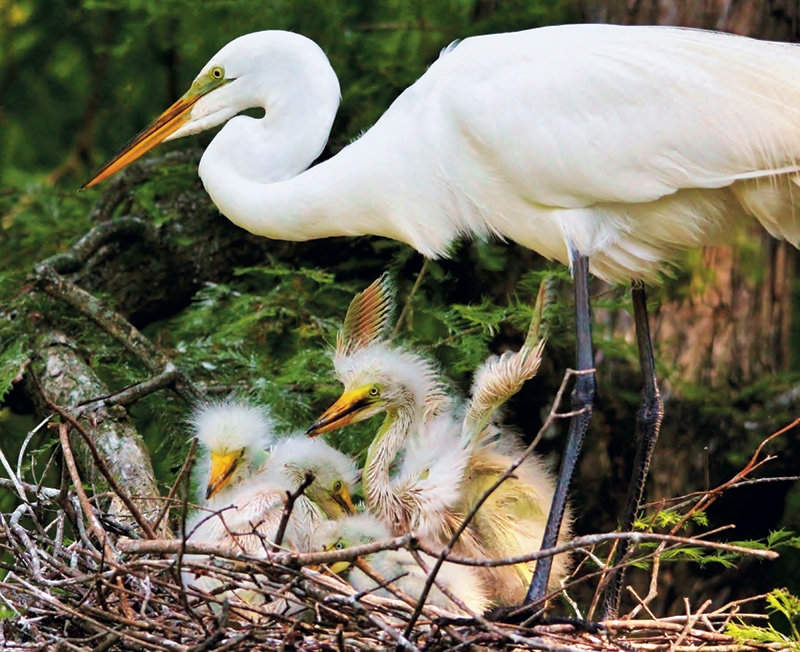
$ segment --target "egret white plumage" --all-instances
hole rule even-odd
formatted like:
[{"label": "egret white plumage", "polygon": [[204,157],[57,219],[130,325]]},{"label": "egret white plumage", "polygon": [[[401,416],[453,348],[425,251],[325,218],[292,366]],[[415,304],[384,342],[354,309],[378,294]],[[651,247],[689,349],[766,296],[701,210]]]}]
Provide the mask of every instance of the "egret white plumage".
[{"label": "egret white plumage", "polygon": [[[361,485],[368,508],[398,535],[410,531],[436,546],[445,545],[486,490],[508,469],[517,456],[517,446],[491,420],[497,408],[537,372],[545,340],[538,337],[544,296],[540,297],[532,327],[520,352],[489,359],[476,376],[473,394],[466,410],[446,388],[436,367],[425,358],[386,340],[392,293],[385,276],[353,299],[337,341],[334,365],[346,391],[309,429],[312,436],[384,413],[386,417],[369,448]],[[524,554],[541,543],[553,491],[553,479],[538,458],[531,457],[494,492],[456,542],[455,553],[477,559],[508,558]],[[478,570],[489,598],[499,605],[515,604],[522,600],[532,577],[533,563]],[[553,582],[566,575],[567,559],[559,556]],[[395,477],[390,471],[399,456],[403,457]]]},{"label": "egret white plumage", "polygon": [[[800,52],[795,46],[697,30],[591,24],[549,27],[515,33],[471,37],[446,50],[424,75],[392,104],[375,126],[333,158],[304,172],[322,150],[339,103],[339,83],[326,57],[312,41],[287,32],[260,32],[240,37],[222,48],[204,67],[187,93],[116,155],[86,185],[97,183],[164,140],[189,135],[228,121],[200,160],[200,175],[214,202],[230,220],[254,233],[280,239],[303,240],[340,235],[376,234],[406,242],[428,257],[445,256],[456,238],[492,235],[508,239],[571,266],[575,282],[579,371],[593,369],[587,272],[612,281],[654,279],[662,266],[686,248],[717,243],[740,222],[754,218],[773,235],[800,244],[793,191],[800,169]],[[643,288],[633,289],[634,313],[645,384],[635,476],[622,526],[631,524],[663,410],[655,380]],[[594,376],[587,372],[576,380],[573,419],[544,546],[556,541],[570,479],[593,408]],[[528,598],[541,598],[547,584],[547,563],[540,564]],[[263,119],[235,115],[250,107],[264,107]]]},{"label": "egret white plumage", "polygon": [[[315,538],[318,547],[327,550],[338,550],[392,538],[390,531],[384,523],[370,514],[365,513],[322,524]],[[363,558],[377,574],[390,581],[401,591],[413,599],[418,599],[422,594],[428,574],[406,549],[379,551]],[[436,581],[465,604],[471,612],[483,613],[490,603],[481,587],[481,579],[472,567],[445,562],[437,574]],[[379,585],[362,570],[347,560],[329,565],[331,571],[342,575],[358,591],[369,591],[383,597],[396,597],[386,589],[376,590]],[[435,583],[427,599],[428,604],[461,613],[460,609]],[[434,565],[435,559],[423,553],[421,557],[428,569]]]},{"label": "egret white plumage", "polygon": [[189,421],[191,428],[198,440],[200,454],[194,469],[194,474],[198,492],[198,504],[206,504],[213,499],[217,502],[225,499],[225,494],[233,490],[256,471],[268,459],[267,449],[274,443],[274,426],[267,412],[262,408],[234,400],[203,403],[194,409]]},{"label": "egret white plumage", "polygon": [[296,501],[284,535],[283,545],[290,549],[306,552],[310,550],[309,542],[315,528],[326,518],[337,518],[356,512],[350,496],[359,474],[352,459],[321,441],[297,436],[277,441],[267,461],[260,469],[227,494],[224,501],[217,501],[209,508],[197,510],[187,521],[186,532],[190,540],[216,544],[251,555],[263,555],[265,543],[273,540],[277,531],[288,492],[295,492],[304,481],[307,472],[314,474],[314,480]]},{"label": "egret white plumage", "polygon": [[[185,536],[191,541],[214,544],[219,547],[257,557],[265,556],[271,542],[276,538],[288,493],[297,491],[310,471],[315,478],[295,502],[281,543],[285,548],[306,552],[311,550],[311,539],[321,522],[354,513],[355,509],[350,496],[358,475],[355,463],[348,457],[319,440],[310,440],[302,435],[278,440],[269,451],[264,453],[265,461],[257,470],[239,479],[237,485],[223,489],[187,519]],[[235,438],[237,434],[263,432],[268,418],[263,410],[241,404],[222,403],[206,406],[193,417],[201,426],[197,432],[225,432],[225,441],[236,447],[245,442]],[[197,577],[187,570],[183,576],[187,583],[208,590],[221,585],[217,578]],[[245,586],[236,590],[237,597],[246,601],[254,601],[253,587]],[[216,426],[212,430],[202,427],[210,424]],[[242,472],[238,470],[228,475],[234,477]],[[230,459],[243,459],[242,455]],[[204,458],[213,460],[213,455]]]}]

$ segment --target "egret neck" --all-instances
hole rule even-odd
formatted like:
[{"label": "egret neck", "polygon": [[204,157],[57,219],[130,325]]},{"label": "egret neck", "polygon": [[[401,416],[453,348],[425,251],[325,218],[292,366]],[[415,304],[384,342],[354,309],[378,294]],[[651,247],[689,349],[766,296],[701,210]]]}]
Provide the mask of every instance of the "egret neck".
[{"label": "egret neck", "polygon": [[414,420],[414,410],[410,407],[402,407],[387,411],[384,421],[369,448],[362,478],[363,489],[366,501],[381,520],[392,524],[392,529],[396,531],[407,526],[409,519],[406,506],[399,495],[394,492],[391,485],[390,468],[392,463],[405,444]]}]

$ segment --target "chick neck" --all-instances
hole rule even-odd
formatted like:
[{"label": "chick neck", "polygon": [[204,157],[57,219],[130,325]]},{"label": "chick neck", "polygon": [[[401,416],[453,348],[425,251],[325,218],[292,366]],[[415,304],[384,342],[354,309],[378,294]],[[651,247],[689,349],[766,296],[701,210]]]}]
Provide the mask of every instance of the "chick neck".
[{"label": "chick neck", "polygon": [[386,417],[368,450],[366,462],[363,472],[362,481],[366,504],[380,520],[390,524],[391,529],[397,532],[405,528],[409,521],[409,507],[402,497],[395,492],[391,482],[390,467],[397,455],[403,448],[407,440],[414,422],[415,412],[413,405],[406,405],[387,410]]}]

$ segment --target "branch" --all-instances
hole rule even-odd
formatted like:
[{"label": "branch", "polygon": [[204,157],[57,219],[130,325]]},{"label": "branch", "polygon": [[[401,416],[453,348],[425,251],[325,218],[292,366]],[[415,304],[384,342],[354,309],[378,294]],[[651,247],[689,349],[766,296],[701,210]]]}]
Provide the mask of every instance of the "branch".
[{"label": "branch", "polygon": [[83,511],[89,523],[90,529],[95,538],[103,547],[104,556],[110,559],[114,559],[114,554],[108,542],[108,538],[95,514],[82,485],[69,442],[68,431],[68,427],[66,423],[60,423],[58,426],[59,434],[64,460]]},{"label": "branch", "polygon": [[293,492],[287,492],[287,499],[284,506],[278,528],[273,542],[272,549],[273,552],[279,552],[283,540],[288,522],[294,507],[295,502],[314,481],[314,474],[310,471],[306,471],[304,479],[300,486]]},{"label": "branch", "polygon": [[198,441],[197,438],[193,438],[185,461],[176,478],[165,500],[164,506],[157,516],[152,525],[153,530],[157,530],[164,516],[168,513],[181,482],[192,470],[196,457],[195,455]]},{"label": "branch", "polygon": [[156,535],[152,528],[123,488],[118,484],[109,470],[93,439],[85,429],[65,410],[45,397],[46,405],[53,410],[75,430],[80,434],[91,453],[96,467],[109,485],[112,490],[127,508],[131,515],[149,539],[155,539]]},{"label": "branch", "polygon": [[106,221],[97,225],[70,247],[68,252],[57,254],[43,261],[38,265],[52,268],[56,273],[63,274],[74,272],[81,268],[86,262],[100,247],[108,242],[130,235],[143,236],[150,227],[144,220],[137,217],[128,216],[119,219]]},{"label": "branch", "polygon": [[[146,367],[150,372],[158,374],[165,372],[177,371],[175,365],[163,354],[136,328],[116,312],[106,307],[95,297],[59,275],[53,268],[45,264],[39,264],[34,269],[32,280],[35,286],[51,296],[67,303],[89,318],[118,341]],[[201,397],[201,392],[186,378],[181,373],[181,380],[175,384],[175,391],[188,402],[193,403]]]}]

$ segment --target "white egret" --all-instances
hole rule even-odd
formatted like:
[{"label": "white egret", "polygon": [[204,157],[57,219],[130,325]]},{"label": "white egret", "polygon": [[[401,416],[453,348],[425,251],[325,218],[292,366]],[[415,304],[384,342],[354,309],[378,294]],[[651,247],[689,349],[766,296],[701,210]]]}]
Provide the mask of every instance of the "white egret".
[{"label": "white egret", "polygon": [[[231,221],[254,233],[278,239],[303,240],[341,235],[376,234],[406,242],[428,257],[446,256],[457,237],[499,236],[571,266],[575,283],[579,371],[593,369],[588,270],[609,281],[654,280],[661,268],[686,248],[717,243],[739,223],[754,218],[773,235],[800,245],[800,226],[793,199],[800,166],[800,49],[794,46],[699,30],[593,24],[561,26],[468,38],[448,48],[416,83],[402,93],[370,131],[332,158],[304,172],[322,150],[339,103],[339,82],[322,50],[307,38],[286,32],[258,32],[235,39],[208,61],[186,94],[127,145],[85,185],[97,183],[164,140],[194,134],[228,121],[201,158],[199,173],[213,201]],[[635,475],[622,525],[627,528],[633,520],[663,411],[653,371],[644,289],[636,285],[632,301],[645,383]],[[594,375],[588,373],[577,377],[573,400],[575,410],[544,545],[556,542],[569,483],[594,406]],[[528,598],[541,598],[547,586],[548,565],[541,563]],[[263,119],[236,115],[251,106],[265,108]]]},{"label": "white egret", "polygon": [[[358,475],[356,465],[350,458],[322,442],[297,436],[278,440],[269,451],[259,450],[265,460],[258,468],[246,474],[242,470],[250,456],[245,453],[227,456],[232,464],[239,462],[235,469],[224,476],[231,479],[228,486],[219,486],[216,493],[187,519],[185,535],[190,541],[214,544],[219,547],[262,558],[277,535],[288,493],[296,491],[304,483],[307,473],[312,473],[315,478],[295,502],[281,544],[287,548],[300,551],[310,551],[311,539],[321,522],[354,513],[355,509],[350,496]],[[247,451],[246,436],[260,433],[257,441],[264,442],[272,437],[269,419],[264,410],[242,404],[227,403],[207,405],[196,411],[193,418],[198,434],[224,433],[224,437],[200,437],[202,446],[225,441],[231,451]],[[197,576],[188,570],[183,573],[186,582],[204,590],[211,590],[221,585],[219,579]],[[248,602],[261,602],[260,594],[253,592],[249,585],[234,591],[239,598]],[[201,458],[200,477],[209,477],[208,467],[214,465],[214,450]]]},{"label": "white egret", "polygon": [[274,426],[267,412],[261,408],[233,400],[203,403],[193,410],[189,423],[199,443],[200,454],[194,469],[194,476],[198,494],[198,504],[205,505],[212,501],[225,500],[225,495],[254,473],[268,459],[267,449],[274,443]]},{"label": "white egret", "polygon": [[304,481],[307,472],[314,474],[314,480],[295,502],[282,544],[290,549],[306,552],[310,550],[309,541],[319,523],[326,518],[336,518],[356,512],[350,496],[358,475],[357,467],[352,459],[321,441],[297,436],[277,441],[269,458],[260,470],[227,494],[224,501],[215,501],[211,507],[198,510],[187,520],[186,533],[189,540],[216,544],[251,555],[259,556],[264,554],[266,544],[275,538],[288,492],[295,492]]},{"label": "white egret", "polygon": [[[365,513],[322,524],[314,538],[318,547],[325,550],[339,550],[391,538],[391,533],[385,524],[370,514]],[[417,599],[421,596],[427,579],[427,573],[406,549],[379,551],[363,558],[377,574],[390,581],[401,591],[412,598]],[[458,598],[471,611],[480,614],[487,609],[489,602],[481,586],[481,579],[472,567],[445,562],[437,574],[436,582]],[[370,592],[383,597],[396,597],[386,589],[377,590],[378,584],[363,571],[349,561],[334,562],[329,567],[335,574],[340,574],[359,592]],[[459,613],[463,611],[434,584],[427,600],[428,604]],[[436,560],[421,552],[420,556],[429,570]]]},{"label": "white egret", "polygon": [[[445,545],[486,490],[510,467],[518,452],[511,438],[490,421],[497,408],[537,372],[544,343],[538,336],[544,297],[540,297],[532,327],[520,352],[489,359],[476,376],[472,398],[465,410],[446,389],[437,368],[424,357],[394,345],[385,339],[393,294],[385,276],[353,299],[337,341],[334,365],[346,391],[308,430],[312,436],[384,413],[386,417],[368,450],[362,485],[367,507],[397,534],[413,531],[417,536],[437,546]],[[456,543],[455,554],[479,559],[521,556],[540,544],[553,494],[553,478],[536,457],[530,457],[516,472],[494,491]],[[535,565],[519,565],[479,569],[488,597],[497,604],[516,604],[524,598]],[[566,574],[568,559],[560,555],[552,579],[554,583]],[[395,477],[390,473],[397,458],[403,456]],[[562,528],[562,538],[567,535],[568,525]]]}]

